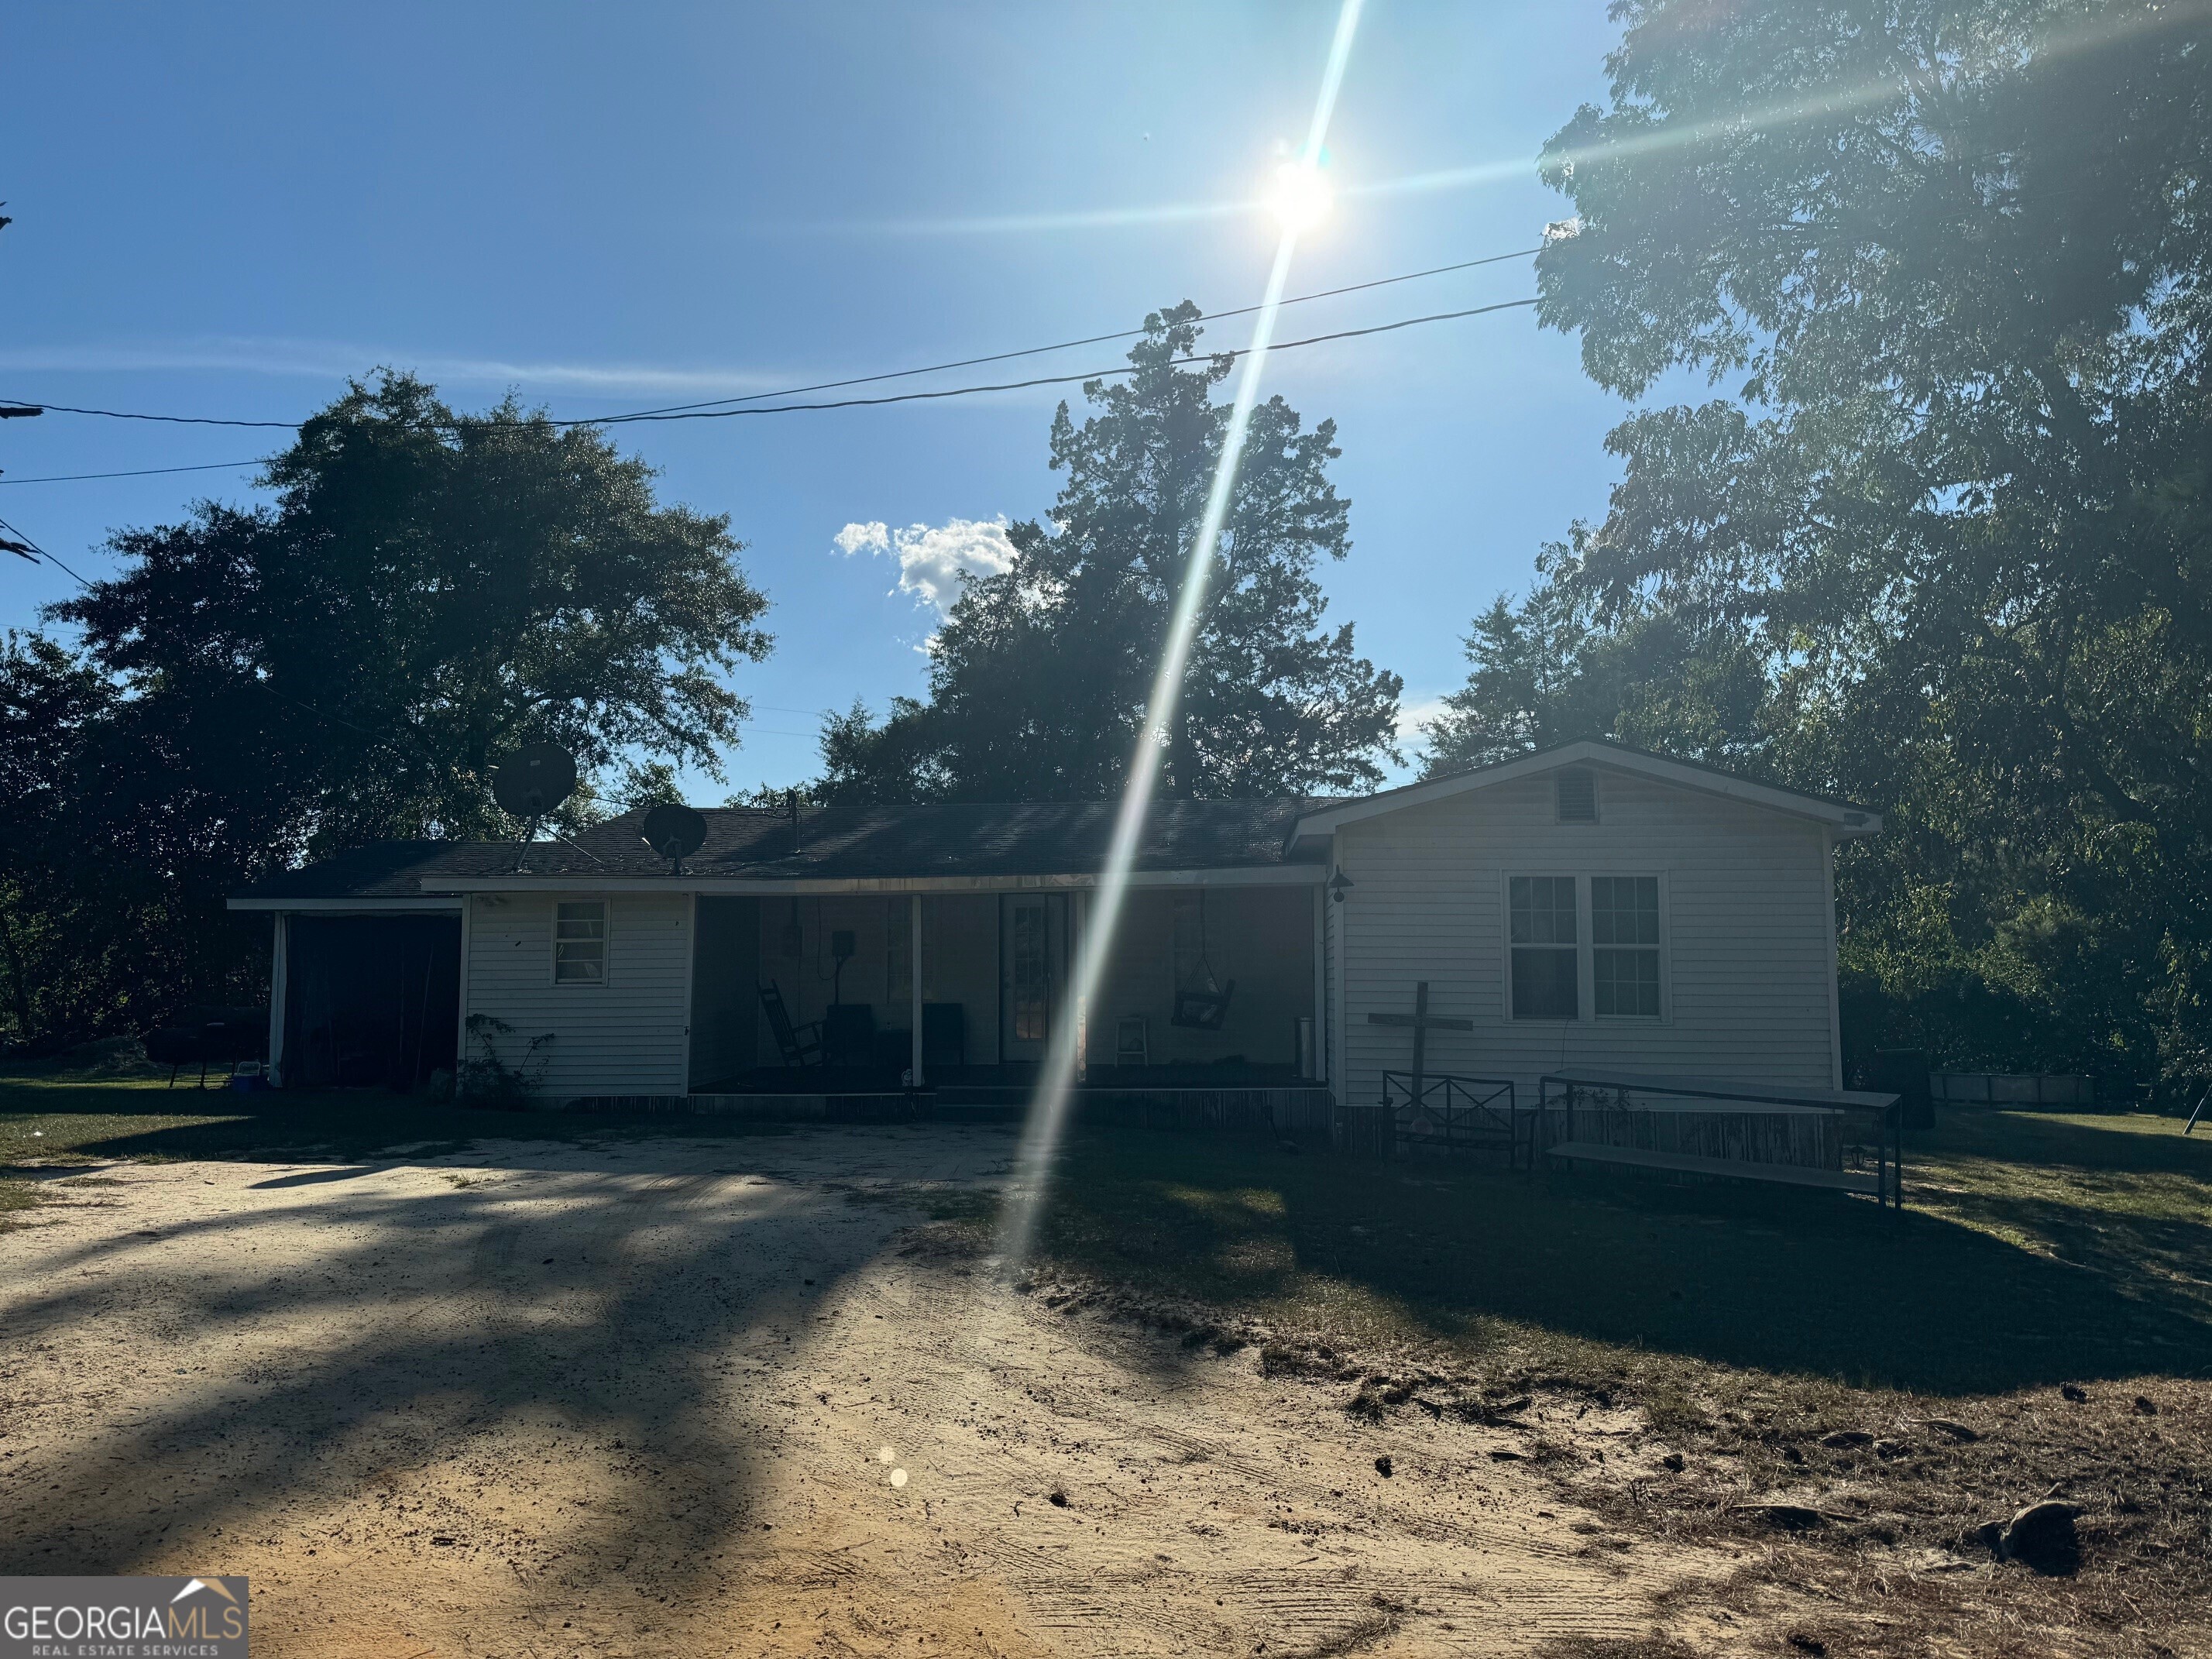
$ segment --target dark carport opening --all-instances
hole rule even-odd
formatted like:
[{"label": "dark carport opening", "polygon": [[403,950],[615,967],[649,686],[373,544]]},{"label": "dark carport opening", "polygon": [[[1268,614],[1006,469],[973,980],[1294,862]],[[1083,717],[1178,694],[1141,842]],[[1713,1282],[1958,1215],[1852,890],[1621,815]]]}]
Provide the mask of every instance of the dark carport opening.
[{"label": "dark carport opening", "polygon": [[449,916],[293,916],[289,921],[283,1079],[288,1086],[416,1088],[457,1064],[460,921]]}]

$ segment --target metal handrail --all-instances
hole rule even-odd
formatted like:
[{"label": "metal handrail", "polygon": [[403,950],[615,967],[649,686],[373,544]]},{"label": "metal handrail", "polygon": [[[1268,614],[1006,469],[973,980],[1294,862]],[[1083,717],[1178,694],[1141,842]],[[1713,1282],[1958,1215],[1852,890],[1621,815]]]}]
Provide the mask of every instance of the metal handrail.
[{"label": "metal handrail", "polygon": [[[1595,1085],[1568,1076],[1547,1075],[1540,1079],[1540,1097],[1532,1115],[1531,1164],[1543,1146],[1577,1140],[1577,1109],[1601,1116],[1651,1109],[1632,1100],[1632,1094],[1657,1095],[1692,1104],[1673,1109],[1736,1116],[1817,1113],[1843,1122],[1854,1116],[1873,1116],[1877,1125],[1873,1142],[1875,1194],[1879,1206],[1903,1209],[1903,1107],[1897,1096],[1876,1096],[1864,1104],[1808,1107],[1747,1089],[1718,1090],[1686,1082],[1678,1086],[1656,1078],[1640,1083]],[[1865,1139],[1848,1139],[1838,1134],[1838,1154],[1868,1151]],[[1760,1163],[1745,1159],[1743,1174],[1754,1179]],[[1563,1133],[1552,1133],[1553,1116],[1564,1119]]]}]

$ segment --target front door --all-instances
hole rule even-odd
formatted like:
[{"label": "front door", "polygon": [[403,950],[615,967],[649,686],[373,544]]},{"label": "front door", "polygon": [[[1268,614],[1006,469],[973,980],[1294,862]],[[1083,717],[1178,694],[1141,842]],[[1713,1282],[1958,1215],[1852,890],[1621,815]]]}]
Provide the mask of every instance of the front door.
[{"label": "front door", "polygon": [[1038,1063],[1044,1058],[1064,983],[1067,927],[1067,897],[1065,894],[1017,893],[1002,896],[1000,909],[1001,1057],[1010,1063]]}]

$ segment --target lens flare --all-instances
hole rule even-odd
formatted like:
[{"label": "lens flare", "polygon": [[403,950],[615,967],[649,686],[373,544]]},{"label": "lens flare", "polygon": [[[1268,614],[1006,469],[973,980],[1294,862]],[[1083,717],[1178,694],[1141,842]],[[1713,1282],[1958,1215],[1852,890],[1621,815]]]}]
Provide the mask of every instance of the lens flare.
[{"label": "lens flare", "polygon": [[1277,172],[1275,184],[1267,199],[1270,210],[1286,234],[1303,234],[1315,228],[1329,215],[1334,196],[1317,167],[1294,161],[1283,165]]},{"label": "lens flare", "polygon": [[[1236,476],[1301,228],[1285,219],[1246,356],[1243,357],[1222,446],[1197,536],[1191,545],[1171,623],[1146,707],[1146,720],[1117,809],[1109,849],[1083,926],[1068,993],[1072,1012],[1094,1003],[1113,946],[1136,854],[1178,708],[1183,678],[1205,595],[1206,575],[1231,503]],[[1018,1275],[1031,1253],[1072,1099],[1080,1018],[1056,1019],[1038,1083],[1028,1111],[999,1228],[999,1251],[1005,1270]],[[1293,166],[1316,174],[1362,7],[1362,0],[1343,0],[1306,143]]]}]

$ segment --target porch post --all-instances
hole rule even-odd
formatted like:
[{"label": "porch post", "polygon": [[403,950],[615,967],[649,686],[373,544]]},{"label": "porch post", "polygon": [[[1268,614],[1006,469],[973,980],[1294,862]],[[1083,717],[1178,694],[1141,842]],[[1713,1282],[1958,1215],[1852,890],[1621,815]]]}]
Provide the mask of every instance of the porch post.
[{"label": "porch post", "polygon": [[[1330,1066],[1333,1093],[1340,1107],[1349,1105],[1352,1067],[1348,1037],[1347,988],[1348,921],[1346,903],[1332,896],[1330,900],[1333,948],[1330,992]],[[1329,865],[1332,869],[1340,869],[1344,849],[1340,833],[1331,836]]]},{"label": "porch post", "polygon": [[[1845,1086],[1840,1038],[1840,1012],[1835,892],[1835,839],[1832,831],[1824,829],[1821,833],[1821,858],[1824,883],[1824,935],[1826,959],[1826,983],[1832,1063],[1831,1086],[1840,1091]],[[1667,988],[1671,995],[1671,982]]]},{"label": "porch post", "polygon": [[1308,1080],[1326,1085],[1330,1080],[1331,1070],[1328,999],[1326,981],[1328,905],[1329,902],[1325,884],[1316,884],[1313,889],[1313,1076]]},{"label": "porch post", "polygon": [[283,1044],[286,1018],[286,994],[289,974],[289,912],[274,912],[270,1019],[268,1082],[273,1087],[283,1087]]},{"label": "porch post", "polygon": [[910,977],[911,1010],[911,1070],[914,1086],[924,1085],[923,1033],[924,998],[922,972],[923,957],[922,933],[923,896],[918,890],[910,895],[909,927],[911,959]]},{"label": "porch post", "polygon": [[[1074,1079],[1079,1084],[1087,1083],[1088,1012],[1087,1000],[1079,994],[1071,999],[1071,1011],[1074,1022]],[[1068,958],[1072,968],[1079,967],[1087,928],[1091,890],[1079,887],[1073,895],[1073,937],[1069,943]]]}]

